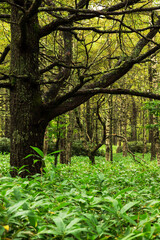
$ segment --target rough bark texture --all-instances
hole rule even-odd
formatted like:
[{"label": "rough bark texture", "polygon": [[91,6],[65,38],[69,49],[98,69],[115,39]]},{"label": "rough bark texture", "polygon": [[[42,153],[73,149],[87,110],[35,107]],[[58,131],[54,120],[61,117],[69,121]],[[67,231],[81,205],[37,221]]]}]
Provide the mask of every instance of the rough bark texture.
[{"label": "rough bark texture", "polygon": [[[43,148],[43,139],[46,123],[42,121],[40,108],[41,102],[40,89],[38,83],[39,79],[38,68],[38,62],[39,46],[37,28],[38,30],[38,21],[36,16],[32,18],[26,22],[22,32],[20,25],[16,24],[20,19],[21,15],[19,11],[14,7],[12,7],[12,15],[11,20],[13,23],[11,26],[11,35],[12,39],[11,48],[11,78],[10,76],[12,87],[10,93],[10,98],[11,130],[11,154],[10,161],[11,167],[15,167],[11,173],[14,177],[17,173],[17,169],[21,166],[26,165],[27,171],[23,171],[20,176],[25,177],[28,173],[29,170],[30,174],[41,173],[42,161],[39,161],[33,164],[33,159],[32,157],[24,159],[28,154],[32,152],[30,146],[35,146],[41,149]],[[25,41],[22,40],[25,36]]]}]

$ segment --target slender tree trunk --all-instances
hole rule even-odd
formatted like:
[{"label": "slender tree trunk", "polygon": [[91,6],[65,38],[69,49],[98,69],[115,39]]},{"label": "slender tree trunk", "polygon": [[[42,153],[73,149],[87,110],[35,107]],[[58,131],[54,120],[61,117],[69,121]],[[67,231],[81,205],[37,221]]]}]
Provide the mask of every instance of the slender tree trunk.
[{"label": "slender tree trunk", "polygon": [[88,100],[86,103],[86,131],[87,135],[86,137],[87,141],[92,141],[93,132],[92,129],[92,125],[93,119],[91,119],[91,106],[90,101],[92,100]]},{"label": "slender tree trunk", "polygon": [[89,152],[88,156],[91,163],[93,166],[95,163],[95,155],[90,153]]},{"label": "slender tree trunk", "polygon": [[132,99],[132,107],[131,122],[131,141],[137,141],[137,109],[134,97],[130,98]]},{"label": "slender tree trunk", "polygon": [[23,159],[29,154],[27,153],[32,153],[30,146],[35,146],[43,150],[43,139],[46,126],[48,122],[42,120],[41,110],[41,94],[39,85],[37,84],[39,80],[38,67],[39,40],[37,31],[38,27],[38,21],[36,16],[33,17],[26,22],[22,28],[18,23],[21,17],[20,11],[16,8],[12,6],[11,19],[11,35],[12,39],[11,48],[11,59],[10,78],[12,86],[10,93],[10,98],[11,130],[11,153],[10,160],[11,168],[13,168],[11,172],[12,176],[16,176],[17,172],[15,168],[19,168],[25,165],[26,171],[23,171],[20,175],[24,177],[29,174],[41,173],[42,167],[42,161],[40,160],[34,164],[34,158],[30,157],[26,159]]},{"label": "slender tree trunk", "polygon": [[[150,129],[149,130],[149,141],[151,144],[151,157],[150,159],[151,161],[155,159],[156,157],[156,146],[155,135],[154,137],[155,133],[154,134],[155,130],[152,128]],[[152,124],[153,126],[154,122],[154,117],[152,113],[150,113],[149,116],[149,124]]]},{"label": "slender tree trunk", "polygon": [[73,111],[71,111],[67,114],[69,114],[69,123],[67,127],[67,147],[68,163],[72,164],[71,163],[72,151],[72,144],[73,136],[74,122],[73,115]]},{"label": "slender tree trunk", "polygon": [[[121,138],[118,138],[118,146],[116,152],[116,153],[120,153],[121,151],[122,142]],[[122,134],[121,131],[122,133],[121,120],[119,120],[119,127],[118,131],[119,129],[118,135],[121,135]]]},{"label": "slender tree trunk", "polygon": [[110,136],[109,138],[110,130],[110,120],[109,115],[108,113],[106,124],[106,140],[105,144],[106,146],[106,161],[110,161]]},{"label": "slender tree trunk", "polygon": [[[127,140],[127,121],[126,106],[126,100],[127,100],[126,98],[122,98],[123,103],[122,104],[122,114],[123,118],[122,131],[122,136],[126,138]],[[123,156],[126,157],[127,155],[127,144],[124,138],[123,141],[123,148],[122,146]]]},{"label": "slender tree trunk", "polygon": [[156,139],[156,147],[157,159],[157,163],[159,167],[160,165],[160,144],[159,135],[159,131],[158,134],[156,135],[158,135]]},{"label": "slender tree trunk", "polygon": [[[61,137],[57,136],[55,148],[55,151],[58,151],[59,149],[60,138]],[[58,162],[58,157],[59,153],[57,153],[59,152],[55,153],[55,157],[54,162],[55,168],[57,166]]]},{"label": "slender tree trunk", "polygon": [[67,115],[63,115],[61,118],[60,123],[63,127],[61,129],[60,145],[60,151],[61,149],[60,156],[60,163],[63,164],[68,164],[68,161],[66,153],[67,149],[66,150],[67,142],[67,132],[66,128],[67,122]]},{"label": "slender tree trunk", "polygon": [[[156,145],[155,143],[156,147],[156,151],[157,161],[158,166],[160,166],[160,144],[159,135],[159,131],[158,127],[155,128],[154,137],[155,141]],[[158,116],[156,116],[155,119],[154,123],[157,124],[158,124],[159,118],[158,120]]]},{"label": "slender tree trunk", "polygon": [[144,155],[147,151],[147,134],[145,126],[146,123],[145,119],[146,121],[145,117],[145,113],[143,110],[143,158],[144,156]]},{"label": "slender tree trunk", "polygon": [[9,107],[9,92],[7,88],[7,90],[5,89],[0,89],[0,114],[1,118],[0,123],[0,137],[5,137],[10,138],[10,124]]},{"label": "slender tree trunk", "polygon": [[73,112],[69,112],[68,115],[66,115],[64,116],[62,122],[60,123],[64,125],[64,126],[62,130],[62,135],[60,139],[60,150],[62,150],[62,152],[60,152],[60,163],[65,164],[71,163],[71,154],[72,142],[73,126],[73,117],[72,119]]},{"label": "slender tree trunk", "polygon": [[111,94],[110,105],[110,161],[113,162],[113,147],[112,149],[113,141],[113,136],[112,138],[113,130],[113,97]]},{"label": "slender tree trunk", "polygon": [[48,151],[48,139],[49,141],[48,136],[48,128],[46,128],[44,136],[43,145],[43,152],[44,156],[46,156]]},{"label": "slender tree trunk", "polygon": [[106,143],[105,141],[106,147],[106,161],[113,161],[112,146],[112,106],[113,108],[112,103],[112,96],[110,96],[110,98],[108,100],[108,114],[106,124]]}]

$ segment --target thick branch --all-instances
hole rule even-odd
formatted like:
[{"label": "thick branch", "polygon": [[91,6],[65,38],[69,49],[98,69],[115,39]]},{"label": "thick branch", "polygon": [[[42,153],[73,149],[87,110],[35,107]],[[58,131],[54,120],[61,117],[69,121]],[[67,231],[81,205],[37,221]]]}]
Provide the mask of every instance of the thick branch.
[{"label": "thick branch", "polygon": [[37,14],[37,11],[40,6],[42,2],[42,0],[34,0],[34,1],[28,11],[27,10],[26,18],[30,18],[36,14]]},{"label": "thick branch", "polygon": [[0,60],[0,64],[2,64],[2,63],[5,59],[5,58],[10,50],[10,45],[8,45],[4,50],[2,54],[1,55]]},{"label": "thick branch", "polygon": [[[63,102],[58,102],[58,100],[50,103],[48,104],[44,104],[44,112],[48,118],[49,119],[51,120],[52,119],[55,117],[74,109],[80,105],[85,102],[92,97],[97,94],[106,94],[123,95],[121,94],[127,95],[138,96],[147,98],[151,99],[155,99],[160,100],[160,95],[152,93],[146,92],[140,92],[132,90],[124,89],[104,89],[98,88],[96,89],[92,89],[80,90],[67,100]],[[54,108],[54,112],[53,110]]]},{"label": "thick branch", "polygon": [[160,46],[155,46],[155,47],[145,53],[134,59],[135,63],[137,63],[141,62],[148,57],[157,52],[160,48]]},{"label": "thick branch", "polygon": [[[139,56],[142,50],[157,33],[159,31],[157,27],[156,29],[151,29],[149,33],[144,37],[146,38],[141,38],[136,45],[134,49],[129,57],[121,61],[120,65],[114,69],[110,72],[103,75],[101,79],[95,83],[88,85],[87,89],[88,88],[90,89],[97,88],[105,88],[111,85],[123,76],[132,68],[135,63],[138,63],[155,52],[160,48],[160,45],[158,45],[152,49],[153,50],[147,52],[145,57],[145,54],[141,55],[143,56]],[[156,24],[156,25],[160,26],[160,20],[159,18]]]}]

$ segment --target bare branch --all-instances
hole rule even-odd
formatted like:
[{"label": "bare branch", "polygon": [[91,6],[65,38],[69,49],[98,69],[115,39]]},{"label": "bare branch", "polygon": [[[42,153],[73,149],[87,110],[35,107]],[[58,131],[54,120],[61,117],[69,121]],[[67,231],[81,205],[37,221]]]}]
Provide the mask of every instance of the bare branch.
[{"label": "bare branch", "polygon": [[23,12],[24,13],[25,13],[25,9],[21,6],[20,5],[15,3],[15,2],[7,0],[5,0],[5,2],[12,6],[16,7],[17,8]]},{"label": "bare branch", "polygon": [[50,23],[41,28],[39,32],[39,38],[41,38],[48,35],[52,32],[56,30],[59,26],[63,26],[66,25],[71,24],[76,21],[86,19],[90,19],[94,17],[96,17],[96,16],[91,14],[90,16],[90,14],[86,15],[87,14],[83,14],[79,15],[72,15],[68,17],[63,18],[54,20]]},{"label": "bare branch", "polygon": [[[139,56],[142,50],[157,33],[158,31],[158,29],[151,29],[149,33],[144,37],[141,38],[136,45],[132,52],[130,56],[125,59],[122,59],[118,67],[116,67],[108,73],[104,74],[99,81],[89,85],[88,86],[89,89],[98,88],[105,88],[109,86],[115,82],[123,76],[132,68],[135,63],[140,62],[140,58],[141,56]],[[146,52],[147,56],[151,55],[154,52],[160,48],[160,45],[158,45],[156,49],[156,47],[150,51]],[[160,20],[159,18],[156,24],[156,25],[160,26]],[[143,56],[142,59],[144,59],[144,55],[141,55]]]},{"label": "bare branch", "polygon": [[148,57],[157,52],[160,48],[160,46],[155,46],[155,47],[151,49],[145,53],[138,57],[134,59],[135,63],[137,63],[141,62]]},{"label": "bare branch", "polygon": [[144,28],[137,29],[127,30],[104,30],[93,27],[69,27],[71,28],[67,27],[58,27],[57,30],[64,31],[69,31],[78,30],[78,31],[82,30],[87,31],[91,31],[102,34],[116,34],[121,32],[122,33],[129,33],[138,32],[136,33],[140,32],[155,28],[159,28],[158,29],[160,28],[160,24],[159,26],[155,25],[157,26],[153,25],[155,26],[151,26]]},{"label": "bare branch", "polygon": [[10,19],[10,14],[0,14],[0,19]]},{"label": "bare branch", "polygon": [[[143,7],[128,10],[118,11],[111,11],[110,8],[101,10],[81,9],[76,9],[64,7],[65,8],[47,7],[48,8],[44,7],[39,8],[39,12],[58,12],[56,11],[64,12],[68,12],[72,14],[77,13],[89,14],[93,14],[97,16],[107,16],[114,15],[118,16],[119,15],[130,14],[144,12],[151,12],[160,9],[160,6],[158,6],[154,7],[142,8]],[[123,6],[124,8],[124,5]]]},{"label": "bare branch", "polygon": [[10,45],[8,45],[4,50],[2,54],[1,55],[0,60],[0,64],[2,64],[2,63],[5,59],[5,58],[9,52],[10,50]]},{"label": "bare branch", "polygon": [[71,69],[86,69],[86,67],[84,66],[77,66],[67,65],[63,63],[59,62],[55,61],[57,62],[55,62],[51,64],[45,68],[40,70],[39,73],[42,74],[43,74],[51,70],[55,67],[57,66],[66,68]]},{"label": "bare branch", "polygon": [[8,79],[10,77],[8,75],[2,74],[3,76],[0,77],[0,81]]},{"label": "bare branch", "polygon": [[98,89],[93,89],[79,90],[76,94],[75,92],[74,96],[78,96],[87,95],[89,94],[93,96],[97,94],[105,94],[122,95],[122,94],[125,95],[139,96],[151,99],[155,99],[160,100],[160,95],[158,94],[156,94],[148,92],[141,92],[132,90],[124,89],[110,89],[98,88],[100,89],[96,88]]}]

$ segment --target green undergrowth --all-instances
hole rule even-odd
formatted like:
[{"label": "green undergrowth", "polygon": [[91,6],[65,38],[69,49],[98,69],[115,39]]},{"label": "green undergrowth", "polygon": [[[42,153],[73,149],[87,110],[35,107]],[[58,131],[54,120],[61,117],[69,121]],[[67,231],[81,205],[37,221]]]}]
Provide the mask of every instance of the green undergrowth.
[{"label": "green undergrowth", "polygon": [[9,167],[8,163],[9,159],[9,155],[2,155],[0,166],[1,171],[0,184],[0,239],[6,240],[31,239],[41,239],[72,240],[77,239],[81,240],[116,239],[128,240],[135,239],[139,240],[160,239],[160,170],[157,166],[156,161],[150,162],[148,153],[145,157],[145,162],[138,163],[134,161],[129,157],[124,158],[121,154],[115,154],[113,163],[107,163],[103,157],[96,157],[96,165],[92,167],[87,157],[72,157],[72,164],[68,166],[59,164],[55,169],[52,157],[46,157],[46,173],[43,175],[36,175],[30,179],[21,179],[20,177],[10,178],[8,171]]}]

